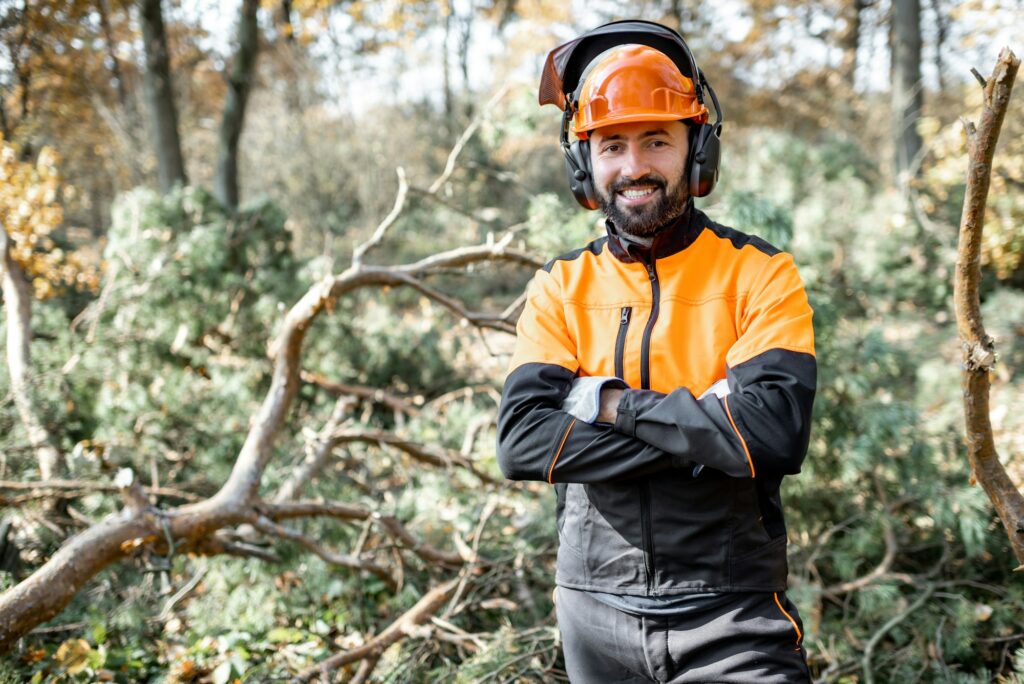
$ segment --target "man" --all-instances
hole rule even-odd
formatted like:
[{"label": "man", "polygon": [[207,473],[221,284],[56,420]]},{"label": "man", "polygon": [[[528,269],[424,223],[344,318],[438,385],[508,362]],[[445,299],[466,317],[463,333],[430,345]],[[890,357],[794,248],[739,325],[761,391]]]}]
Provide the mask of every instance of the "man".
[{"label": "man", "polygon": [[[581,204],[605,212],[607,235],[548,263],[531,281],[498,417],[498,458],[506,477],[546,481],[556,486],[559,537],[556,604],[567,669],[573,682],[808,682],[799,615],[786,596],[786,533],[778,491],[783,475],[798,473],[807,448],[816,378],[811,309],[791,257],[758,238],[717,224],[693,206],[692,198],[710,193],[716,179],[721,115],[716,98],[678,33],[649,22],[621,22],[603,26],[551,52],[541,87],[541,101],[564,105],[563,144],[572,190]],[[712,97],[717,117],[712,125],[702,96],[705,88]],[[570,125],[578,140],[568,143]]]}]

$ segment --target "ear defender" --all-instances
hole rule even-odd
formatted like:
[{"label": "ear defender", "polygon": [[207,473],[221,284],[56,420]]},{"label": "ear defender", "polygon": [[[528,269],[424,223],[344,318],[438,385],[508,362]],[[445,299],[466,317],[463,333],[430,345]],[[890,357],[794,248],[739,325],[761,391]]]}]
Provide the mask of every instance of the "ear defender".
[{"label": "ear defender", "polygon": [[590,157],[589,140],[576,140],[567,147],[563,148],[570,189],[579,204],[589,210],[596,210],[599,206],[590,163]]},{"label": "ear defender", "polygon": [[689,193],[691,197],[704,197],[710,194],[716,185],[719,175],[720,151],[720,138],[721,126],[717,122],[713,124],[697,124],[692,127],[690,136]]}]

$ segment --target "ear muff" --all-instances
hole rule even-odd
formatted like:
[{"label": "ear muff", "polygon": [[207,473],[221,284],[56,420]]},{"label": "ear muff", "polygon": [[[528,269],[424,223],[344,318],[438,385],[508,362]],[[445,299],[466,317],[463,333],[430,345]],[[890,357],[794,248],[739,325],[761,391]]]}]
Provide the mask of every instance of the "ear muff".
[{"label": "ear muff", "polygon": [[691,127],[690,136],[689,169],[689,193],[691,197],[704,197],[710,194],[716,185],[719,175],[720,153],[720,139],[721,127],[719,122],[713,124],[699,124]]},{"label": "ear muff", "polygon": [[575,198],[580,205],[589,210],[593,210],[599,207],[590,161],[589,140],[576,140],[567,146],[563,146],[567,174],[570,188]]}]

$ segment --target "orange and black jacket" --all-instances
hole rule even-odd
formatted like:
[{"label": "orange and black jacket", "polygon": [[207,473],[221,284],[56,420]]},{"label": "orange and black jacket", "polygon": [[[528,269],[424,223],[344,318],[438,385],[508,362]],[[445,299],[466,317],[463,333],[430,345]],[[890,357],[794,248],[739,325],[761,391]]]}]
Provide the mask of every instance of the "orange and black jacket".
[{"label": "orange and black jacket", "polygon": [[[556,485],[560,541],[556,582],[572,588],[646,596],[713,591],[779,591],[786,587],[786,538],[778,487],[784,475],[798,472],[807,449],[816,376],[811,309],[791,256],[756,237],[716,224],[693,207],[645,248],[620,237],[609,223],[607,236],[549,262],[529,284],[527,303],[518,324],[517,345],[503,391],[498,421],[498,459],[507,478],[545,481]],[[627,383],[614,425],[585,423],[560,409],[576,376],[615,376]],[[712,384],[725,377],[731,392],[722,399],[713,394],[698,399]]]}]

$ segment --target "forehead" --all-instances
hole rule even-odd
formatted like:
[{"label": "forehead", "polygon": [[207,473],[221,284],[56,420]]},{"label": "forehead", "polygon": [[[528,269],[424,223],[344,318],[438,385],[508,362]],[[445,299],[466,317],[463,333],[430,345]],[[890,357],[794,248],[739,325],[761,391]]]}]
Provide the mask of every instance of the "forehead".
[{"label": "forehead", "polygon": [[642,121],[617,124],[601,127],[591,131],[591,138],[595,141],[614,139],[631,140],[656,135],[667,135],[671,137],[686,136],[686,125],[680,121]]}]

